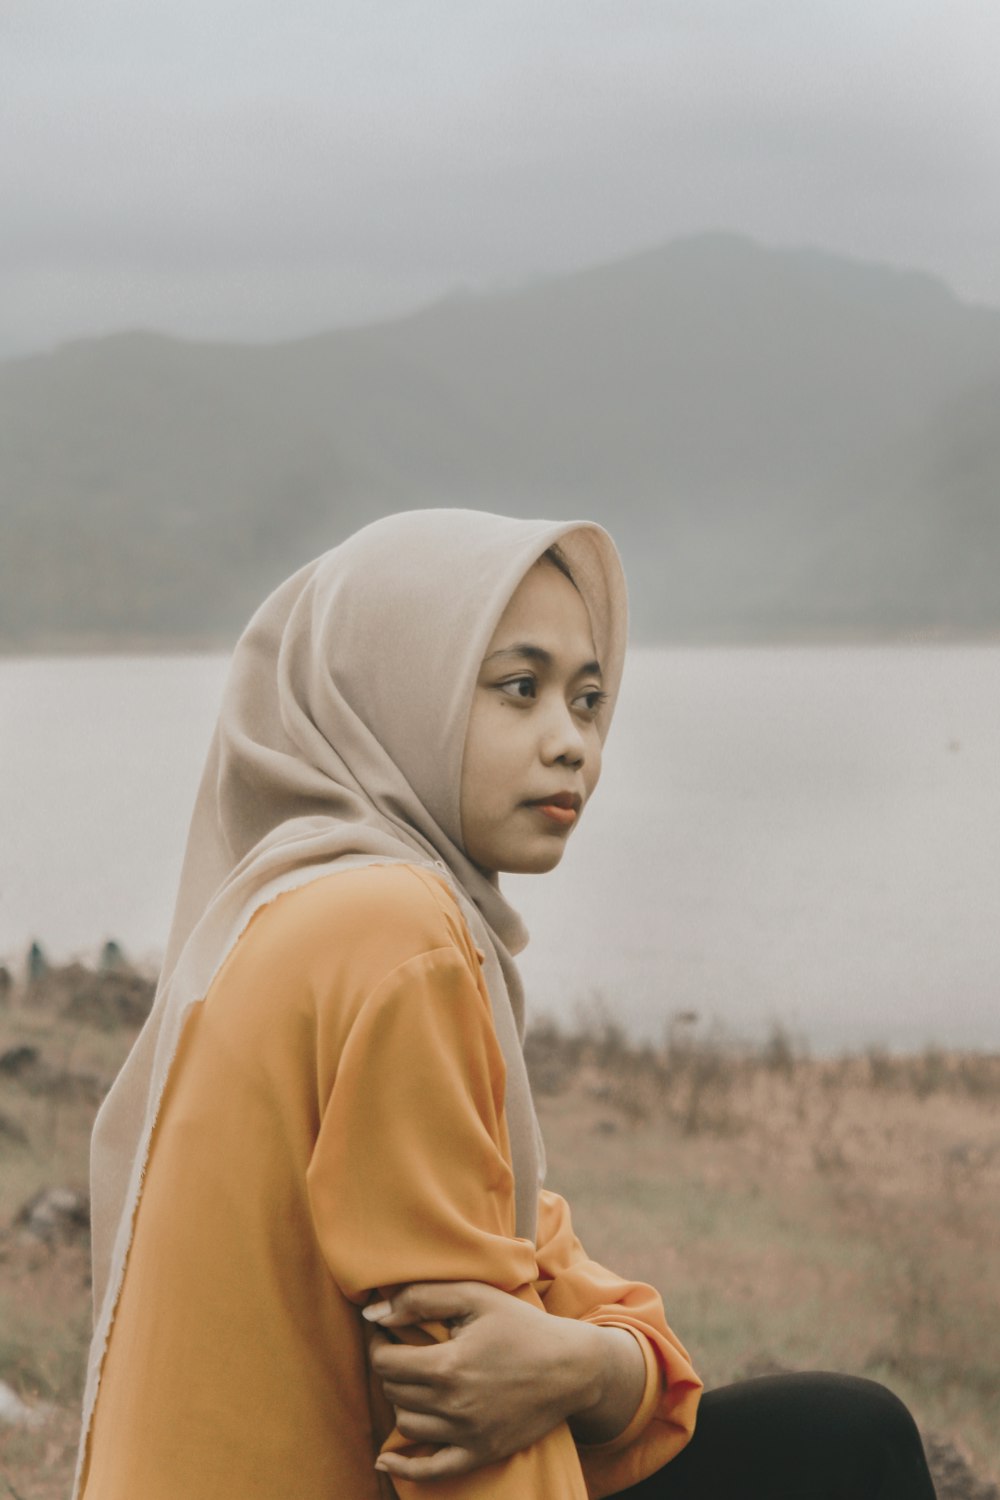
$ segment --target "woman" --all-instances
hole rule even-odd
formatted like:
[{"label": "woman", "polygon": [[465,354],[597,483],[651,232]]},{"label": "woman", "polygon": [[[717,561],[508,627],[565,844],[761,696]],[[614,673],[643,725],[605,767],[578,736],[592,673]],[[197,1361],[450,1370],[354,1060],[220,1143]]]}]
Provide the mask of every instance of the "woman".
[{"label": "woman", "polygon": [[614,1276],[585,1258],[561,1199],[540,1189],[540,1147],[520,1047],[524,1007],[514,958],[527,936],[499,889],[497,872],[551,870],[594,789],[624,661],[625,586],[614,545],[602,528],[443,510],[384,517],[298,573],[264,603],[237,646],[192,823],[173,928],[153,1012],[96,1122],[93,1156],[95,1330],[76,1492],[87,1500],[420,1495],[548,1497],[756,1494],[922,1497],[933,1493],[909,1414],[881,1386],[829,1376],[753,1382],[706,1395],[695,1427],[702,1387],[653,1290]]}]

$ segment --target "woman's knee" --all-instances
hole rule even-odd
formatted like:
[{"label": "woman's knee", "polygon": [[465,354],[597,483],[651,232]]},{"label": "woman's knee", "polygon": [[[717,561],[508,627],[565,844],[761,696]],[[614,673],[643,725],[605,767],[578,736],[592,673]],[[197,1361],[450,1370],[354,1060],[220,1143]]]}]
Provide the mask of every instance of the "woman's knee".
[{"label": "woman's knee", "polygon": [[831,1462],[849,1461],[865,1473],[919,1469],[923,1463],[923,1449],[916,1423],[904,1402],[889,1387],[868,1378],[837,1373],[817,1371],[753,1381],[741,1388],[751,1394],[757,1386],[760,1402],[769,1409],[772,1420],[776,1419],[787,1439],[794,1435],[810,1452],[825,1452]]},{"label": "woman's knee", "polygon": [[872,1432],[886,1442],[905,1446],[920,1441],[917,1427],[911,1412],[899,1396],[888,1387],[876,1381],[861,1377],[843,1377],[850,1380],[859,1406],[864,1412]]},{"label": "woman's knee", "polygon": [[909,1408],[894,1392],[881,1383],[860,1377],[845,1377],[850,1383],[850,1399],[855,1407],[850,1425],[855,1435],[858,1460],[877,1485],[879,1494],[931,1497],[934,1493],[918,1428]]}]

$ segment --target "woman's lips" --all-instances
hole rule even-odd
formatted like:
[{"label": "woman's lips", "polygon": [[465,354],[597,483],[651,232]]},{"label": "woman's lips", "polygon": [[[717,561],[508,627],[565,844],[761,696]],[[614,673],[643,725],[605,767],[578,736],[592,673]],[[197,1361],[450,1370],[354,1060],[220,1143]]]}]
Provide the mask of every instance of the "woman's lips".
[{"label": "woman's lips", "polygon": [[539,810],[549,819],[559,824],[566,826],[573,824],[576,820],[577,814],[574,809],[551,804],[539,804]]},{"label": "woman's lips", "polygon": [[577,819],[577,811],[571,807],[566,807],[553,803],[546,803],[542,802],[527,804],[551,820],[563,825],[571,825]]}]

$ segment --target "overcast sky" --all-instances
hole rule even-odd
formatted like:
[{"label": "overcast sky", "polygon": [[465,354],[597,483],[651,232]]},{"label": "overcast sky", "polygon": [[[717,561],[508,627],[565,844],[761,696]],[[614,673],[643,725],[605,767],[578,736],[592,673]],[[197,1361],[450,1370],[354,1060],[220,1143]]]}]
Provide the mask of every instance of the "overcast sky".
[{"label": "overcast sky", "polygon": [[771,244],[808,244],[940,273],[963,297],[1000,305],[1000,3],[992,0],[493,0],[21,0],[0,0],[0,356],[84,334],[138,326],[203,337],[272,338],[385,315],[461,287],[487,286],[600,261],[709,227],[741,230]]}]

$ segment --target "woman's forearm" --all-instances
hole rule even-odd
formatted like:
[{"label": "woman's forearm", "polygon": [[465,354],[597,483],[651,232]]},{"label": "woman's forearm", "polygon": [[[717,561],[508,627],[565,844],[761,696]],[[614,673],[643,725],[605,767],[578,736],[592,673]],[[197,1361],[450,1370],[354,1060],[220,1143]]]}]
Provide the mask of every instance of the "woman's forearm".
[{"label": "woman's forearm", "polygon": [[582,1386],[582,1405],[570,1416],[569,1425],[575,1439],[584,1444],[598,1444],[610,1441],[623,1432],[637,1411],[645,1391],[646,1363],[636,1338],[624,1328],[579,1322],[575,1326],[579,1331]]},{"label": "woman's forearm", "polygon": [[547,1313],[532,1302],[483,1283],[413,1283],[394,1292],[391,1301],[374,1302],[364,1309],[365,1319],[385,1330],[444,1321],[450,1336],[442,1342],[421,1346],[390,1342],[382,1331],[373,1334],[370,1347],[371,1364],[394,1411],[399,1432],[408,1442],[433,1444],[438,1451],[429,1456],[412,1456],[400,1451],[383,1451],[376,1466],[395,1476],[422,1481],[466,1473],[531,1446],[566,1421],[575,1440],[589,1445],[609,1442],[625,1430],[638,1409],[645,1391],[646,1363],[640,1343],[625,1329]]}]

